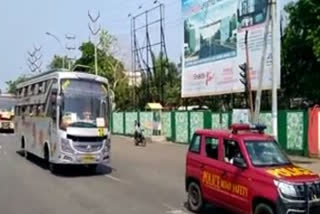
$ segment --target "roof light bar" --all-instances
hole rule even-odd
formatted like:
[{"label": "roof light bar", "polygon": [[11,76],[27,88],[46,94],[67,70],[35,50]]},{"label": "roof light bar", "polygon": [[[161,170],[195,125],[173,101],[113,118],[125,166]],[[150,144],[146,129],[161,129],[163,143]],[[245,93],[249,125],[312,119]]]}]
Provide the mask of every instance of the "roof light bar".
[{"label": "roof light bar", "polygon": [[262,124],[233,124],[230,126],[230,130],[231,129],[233,133],[237,133],[239,131],[245,131],[256,130],[260,132],[260,133],[264,133],[262,132],[267,128],[266,125]]}]

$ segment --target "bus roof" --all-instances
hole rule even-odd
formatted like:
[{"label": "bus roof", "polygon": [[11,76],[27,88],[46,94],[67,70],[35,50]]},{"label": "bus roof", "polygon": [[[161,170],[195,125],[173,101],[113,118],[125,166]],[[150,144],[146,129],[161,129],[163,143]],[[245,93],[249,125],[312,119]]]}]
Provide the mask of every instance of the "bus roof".
[{"label": "bus roof", "polygon": [[20,88],[40,82],[51,79],[55,78],[60,79],[84,79],[93,80],[107,84],[109,84],[107,79],[103,77],[79,71],[72,71],[72,72],[65,69],[55,69],[57,70],[52,70],[33,76],[29,78],[23,82],[17,85],[17,88]]},{"label": "bus roof", "polygon": [[16,103],[16,101],[17,101],[15,96],[7,95],[0,95],[0,109],[8,109],[13,107]]}]

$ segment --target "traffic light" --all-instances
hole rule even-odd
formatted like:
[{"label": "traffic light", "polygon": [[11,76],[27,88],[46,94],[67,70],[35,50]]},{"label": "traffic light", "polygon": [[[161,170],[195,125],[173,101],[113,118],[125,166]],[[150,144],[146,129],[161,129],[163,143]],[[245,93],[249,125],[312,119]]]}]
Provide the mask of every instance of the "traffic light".
[{"label": "traffic light", "polygon": [[248,91],[248,68],[247,63],[242,63],[244,64],[239,65],[240,70],[241,68],[240,77],[241,77],[240,82],[245,86],[245,90]]}]

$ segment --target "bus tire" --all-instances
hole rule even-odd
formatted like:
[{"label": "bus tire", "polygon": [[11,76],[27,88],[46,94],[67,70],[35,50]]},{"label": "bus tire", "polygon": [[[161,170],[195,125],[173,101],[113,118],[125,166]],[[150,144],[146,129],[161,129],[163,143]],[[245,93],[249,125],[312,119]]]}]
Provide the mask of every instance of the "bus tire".
[{"label": "bus tire", "polygon": [[22,156],[26,158],[28,157],[27,148],[26,150],[26,145],[24,137],[22,137],[21,140],[21,146]]},{"label": "bus tire", "polygon": [[99,164],[91,164],[87,166],[90,173],[96,173],[98,165]]},{"label": "bus tire", "polygon": [[43,155],[44,153],[44,158],[45,166],[50,169],[50,157],[49,150],[47,144],[46,143],[44,147],[44,151]]},{"label": "bus tire", "polygon": [[49,169],[52,174],[56,174],[57,172],[57,165],[53,163],[49,163]]}]

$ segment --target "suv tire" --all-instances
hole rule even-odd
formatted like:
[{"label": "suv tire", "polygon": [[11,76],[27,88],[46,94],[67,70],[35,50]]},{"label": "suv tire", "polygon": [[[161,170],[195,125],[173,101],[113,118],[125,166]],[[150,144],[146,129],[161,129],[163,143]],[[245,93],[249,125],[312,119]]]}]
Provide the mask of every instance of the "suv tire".
[{"label": "suv tire", "polygon": [[198,183],[197,183],[193,181],[188,185],[188,208],[193,212],[198,213],[203,209],[204,205],[204,201],[202,195],[201,189]]},{"label": "suv tire", "polygon": [[261,204],[258,204],[255,208],[254,214],[275,214],[271,206],[268,205],[263,203],[259,203]]}]

